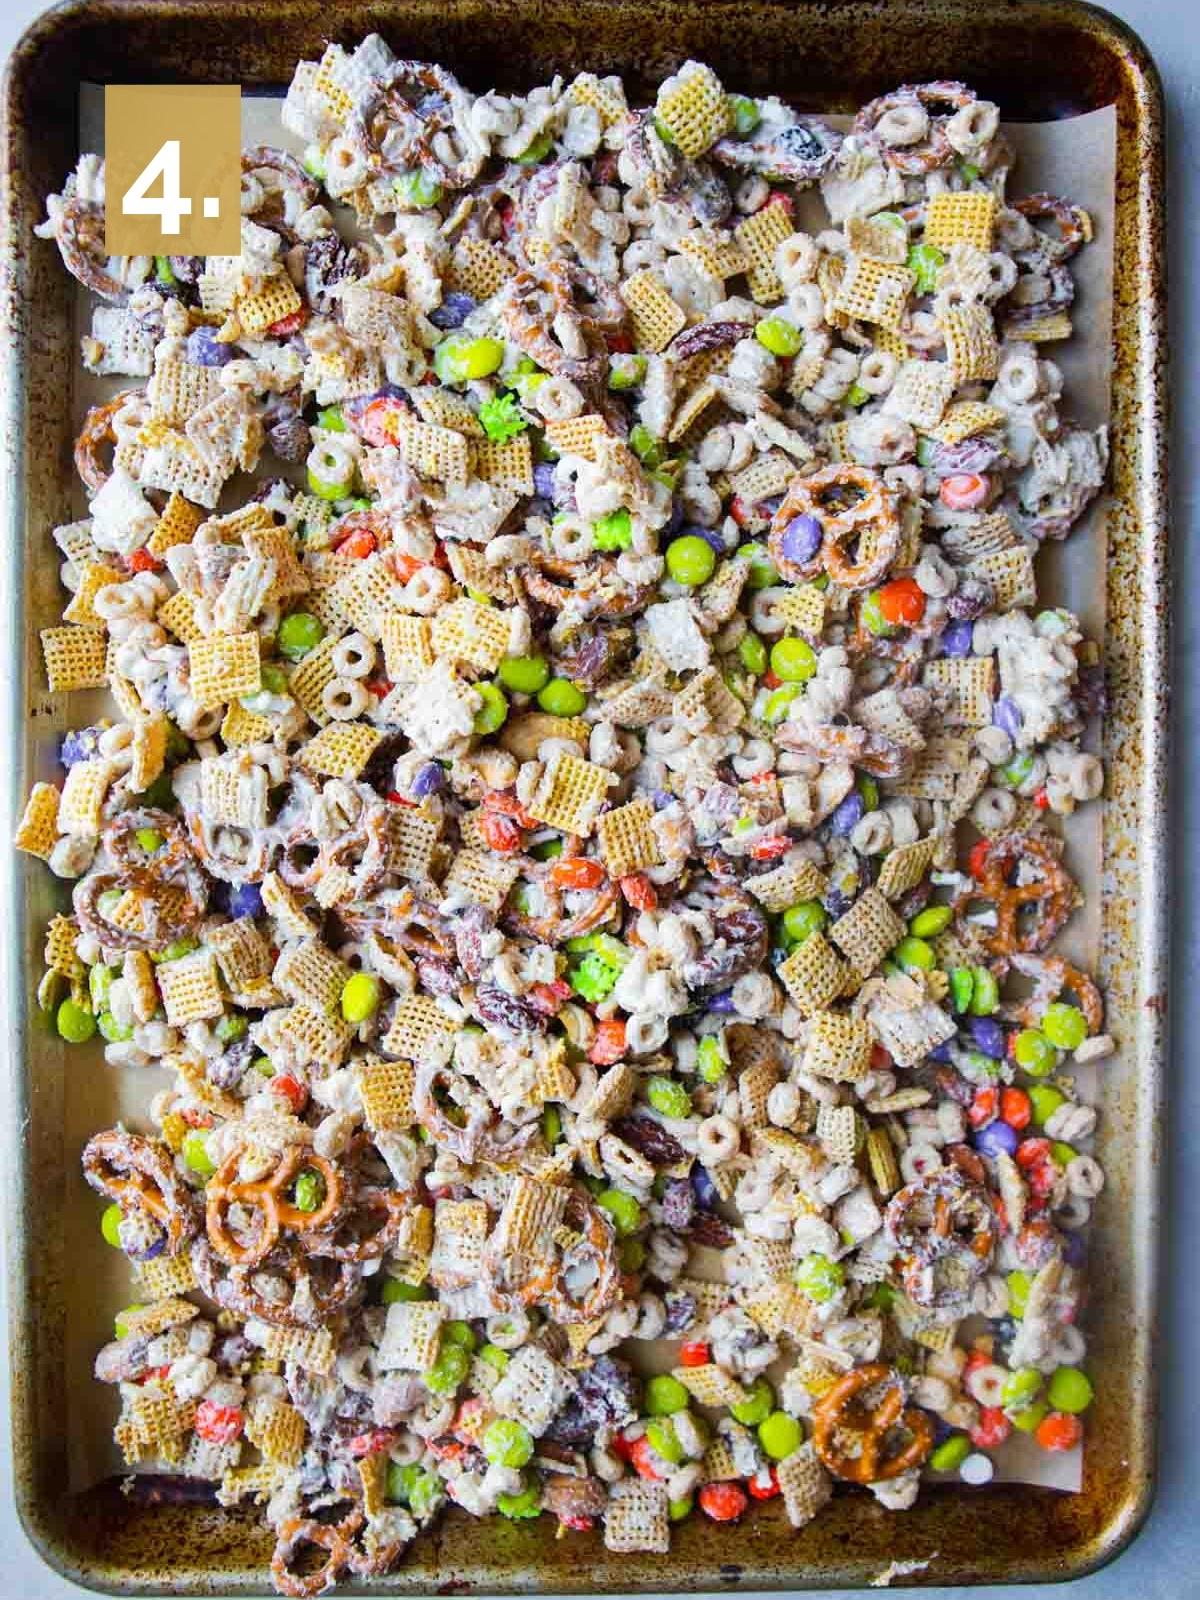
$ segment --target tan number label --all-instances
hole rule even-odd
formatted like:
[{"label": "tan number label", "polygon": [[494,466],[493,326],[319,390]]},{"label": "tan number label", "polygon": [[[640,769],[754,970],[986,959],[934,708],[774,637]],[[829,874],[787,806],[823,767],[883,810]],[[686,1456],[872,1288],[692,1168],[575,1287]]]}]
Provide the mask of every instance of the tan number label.
[{"label": "tan number label", "polygon": [[105,249],[113,255],[234,255],[240,252],[240,89],[235,85],[114,85],[105,87]]}]

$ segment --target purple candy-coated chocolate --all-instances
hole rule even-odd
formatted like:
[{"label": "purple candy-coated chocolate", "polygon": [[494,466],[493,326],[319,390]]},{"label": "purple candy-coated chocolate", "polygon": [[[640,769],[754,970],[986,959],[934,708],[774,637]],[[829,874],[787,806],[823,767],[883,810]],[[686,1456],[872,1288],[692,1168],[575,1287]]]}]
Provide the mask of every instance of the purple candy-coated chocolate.
[{"label": "purple candy-coated chocolate", "polygon": [[822,527],[817,518],[809,514],[803,514],[791,519],[784,530],[780,546],[782,556],[788,561],[800,563],[810,560],[821,546],[823,535]]},{"label": "purple candy-coated chocolate", "polygon": [[997,1120],[978,1130],[974,1137],[975,1148],[983,1155],[994,1158],[1002,1154],[1012,1156],[1015,1152],[1020,1139],[1017,1131],[1005,1122]]},{"label": "purple candy-coated chocolate", "polygon": [[950,1041],[945,1041],[928,1052],[929,1059],[942,1064],[948,1064],[952,1061]]},{"label": "purple candy-coated chocolate", "polygon": [[1022,717],[1019,709],[1010,696],[1000,696],[995,703],[992,715],[992,722],[1011,737],[1015,738],[1022,726]]},{"label": "purple candy-coated chocolate", "polygon": [[230,915],[236,919],[244,916],[257,917],[263,914],[263,902],[260,887],[253,882],[231,887],[229,894],[228,901]]},{"label": "purple candy-coated chocolate", "polygon": [[690,1175],[692,1187],[698,1204],[705,1209],[714,1209],[719,1201],[718,1192],[707,1170],[698,1163],[693,1165]]},{"label": "purple candy-coated chocolate", "polygon": [[773,518],[782,503],[783,495],[775,495],[758,502],[756,509],[763,515]]},{"label": "purple candy-coated chocolate", "polygon": [[98,753],[99,741],[104,730],[98,727],[88,727],[70,731],[63,738],[60,749],[60,761],[63,766],[69,768],[76,764],[93,758]]},{"label": "purple candy-coated chocolate", "polygon": [[659,789],[652,792],[652,800],[655,808],[659,810],[664,809],[674,803],[676,797],[668,791]]},{"label": "purple candy-coated chocolate", "polygon": [[438,328],[445,331],[459,328],[475,308],[477,303],[472,296],[464,292],[451,292],[445,296],[442,305],[429,314],[429,320]]},{"label": "purple candy-coated chocolate", "polygon": [[998,1060],[1003,1060],[1006,1052],[1006,1036],[1000,1024],[993,1017],[970,1017],[967,1024],[973,1043],[988,1056]]},{"label": "purple candy-coated chocolate", "polygon": [[849,834],[865,814],[866,807],[864,797],[855,789],[835,809],[830,820],[831,830],[835,835],[844,836]]},{"label": "purple candy-coated chocolate", "polygon": [[438,762],[432,760],[420,768],[412,782],[411,791],[414,797],[423,798],[438,792],[443,785],[445,776],[444,771]]},{"label": "purple candy-coated chocolate", "polygon": [[212,329],[206,326],[199,326],[187,336],[186,349],[187,359],[194,364],[207,367],[223,366],[234,358],[235,353],[232,344],[218,342]]},{"label": "purple candy-coated chocolate", "polygon": [[1072,1267],[1080,1267],[1084,1264],[1087,1254],[1087,1246],[1085,1237],[1082,1233],[1074,1232],[1064,1232],[1062,1236],[1062,1253],[1065,1264]]},{"label": "purple candy-coated chocolate", "polygon": [[723,1014],[732,1014],[735,1008],[731,991],[724,991],[717,994],[709,996],[706,1003],[708,1011]]},{"label": "purple candy-coated chocolate", "polygon": [[932,1413],[925,1413],[930,1417],[933,1427],[935,1448],[940,1445],[956,1431],[942,1418]]},{"label": "purple candy-coated chocolate", "polygon": [[664,540],[669,537],[674,537],[682,527],[685,519],[685,512],[682,503],[677,499],[673,499],[668,521],[660,535],[660,540]]},{"label": "purple candy-coated chocolate", "polygon": [[940,642],[943,655],[950,657],[965,657],[970,655],[973,645],[973,622],[964,620],[950,622],[942,633]]},{"label": "purple candy-coated chocolate", "polygon": [[694,536],[700,538],[710,546],[718,556],[723,556],[725,552],[725,544],[719,528],[709,528],[698,525],[686,525],[680,529],[680,536]]},{"label": "purple candy-coated chocolate", "polygon": [[546,461],[534,465],[533,476],[535,491],[538,496],[553,502],[556,493],[555,472],[554,466]]}]

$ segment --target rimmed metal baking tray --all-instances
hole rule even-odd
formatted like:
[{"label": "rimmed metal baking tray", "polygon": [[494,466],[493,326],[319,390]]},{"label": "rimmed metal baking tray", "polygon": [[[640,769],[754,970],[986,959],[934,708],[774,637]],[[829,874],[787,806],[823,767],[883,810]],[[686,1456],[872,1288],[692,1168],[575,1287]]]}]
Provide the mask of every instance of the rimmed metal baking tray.
[{"label": "rimmed metal baking tray", "polygon": [[[1015,119],[1047,120],[1114,104],[1118,112],[1112,442],[1105,653],[1112,703],[1103,734],[1109,783],[1104,825],[1102,977],[1124,1049],[1121,1068],[1107,1075],[1100,1154],[1109,1175],[1094,1234],[1089,1364],[1099,1382],[1079,1495],[1015,1486],[926,1489],[915,1511],[889,1516],[862,1492],[845,1492],[810,1528],[795,1534],[774,1502],[730,1534],[699,1518],[675,1530],[671,1557],[610,1555],[596,1533],[555,1541],[549,1521],[499,1525],[452,1512],[373,1593],[471,1590],[555,1593],[804,1588],[864,1584],[894,1562],[921,1564],[898,1584],[1030,1582],[1075,1577],[1113,1557],[1138,1531],[1152,1498],[1156,1389],[1154,1344],[1166,1007],[1166,886],[1167,592],[1163,107],[1157,72],[1140,40],[1106,12],[1060,0],[892,0],[888,3],[803,4],[779,0],[508,0],[502,18],[492,0],[387,0],[331,6],[304,0],[75,0],[44,15],[17,45],[4,81],[3,303],[6,333],[1,430],[7,545],[0,568],[13,669],[6,685],[8,802],[14,808],[34,777],[48,774],[66,707],[43,692],[36,629],[59,619],[61,598],[48,530],[70,514],[72,289],[53,252],[30,233],[76,155],[79,82],[238,82],[249,90],[287,84],[295,61],[377,29],[401,56],[443,61],[475,87],[519,87],[584,68],[621,72],[640,91],[692,54],[742,88],[783,94],[807,110],[846,111],[901,81],[964,78]],[[87,1267],[64,1259],[63,1200],[78,1179],[78,1151],[63,1147],[61,1111],[67,1056],[30,1005],[31,980],[56,890],[42,866],[24,859],[9,875],[4,906],[9,1114],[5,1121],[14,1469],[18,1514],[39,1552],[61,1575],[109,1593],[242,1594],[264,1591],[270,1540],[259,1514],[130,1500],[113,1480],[80,1494],[65,1493],[63,1276]]]}]

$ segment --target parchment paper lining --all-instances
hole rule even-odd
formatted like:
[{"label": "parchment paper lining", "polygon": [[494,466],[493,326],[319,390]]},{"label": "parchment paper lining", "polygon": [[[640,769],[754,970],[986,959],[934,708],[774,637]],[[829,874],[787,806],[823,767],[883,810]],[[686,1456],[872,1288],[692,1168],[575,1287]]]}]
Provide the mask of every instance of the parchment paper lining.
[{"label": "parchment paper lining", "polygon": [[[1017,196],[1043,190],[1069,197],[1091,213],[1096,237],[1071,263],[1077,289],[1074,316],[1075,335],[1070,341],[1041,346],[1040,353],[1064,371],[1064,414],[1081,426],[1094,427],[1109,420],[1117,112],[1110,106],[1066,121],[1004,125],[1019,157],[1008,190]],[[126,1469],[110,1435],[117,1409],[113,1391],[90,1376],[96,1352],[112,1336],[113,1316],[137,1296],[125,1259],[99,1240],[97,1198],[78,1176],[68,1183],[64,1220],[67,1262],[77,1269],[66,1285],[66,1388],[63,1397],[63,1424],[67,1437],[70,1491],[78,1491]],[[160,1069],[113,1069],[104,1063],[99,1047],[76,1048],[65,1092],[66,1149],[79,1151],[91,1134],[120,1120],[144,1130],[149,1102],[163,1083]],[[1080,616],[1089,637],[1102,638],[1105,613],[1106,503],[1102,496],[1064,544],[1045,546],[1037,561],[1041,603],[1068,605]],[[1067,863],[1088,898],[1055,946],[1078,966],[1094,970],[1099,956],[1103,834],[1101,810],[1093,805],[1066,823]],[[1042,1451],[1025,1435],[1018,1433],[996,1454],[997,1479],[1077,1491],[1082,1483],[1082,1451],[1056,1455]],[[302,145],[279,125],[279,96],[242,97],[243,144],[278,144],[300,153]],[[103,151],[103,91],[98,85],[80,87],[80,150]],[[72,403],[76,418],[129,381],[94,378],[76,366]],[[88,332],[95,299],[80,287],[75,308],[76,334]],[[1084,1099],[1102,1098],[1102,1067],[1076,1073]],[[668,1365],[665,1345],[658,1361],[650,1351],[646,1370]],[[1109,1027],[1120,1042],[1120,1018],[1110,1018]],[[43,559],[53,559],[47,528]],[[87,514],[81,490],[76,515]],[[1088,747],[1100,748],[1094,729]],[[345,214],[338,215],[339,226],[348,231]]]}]

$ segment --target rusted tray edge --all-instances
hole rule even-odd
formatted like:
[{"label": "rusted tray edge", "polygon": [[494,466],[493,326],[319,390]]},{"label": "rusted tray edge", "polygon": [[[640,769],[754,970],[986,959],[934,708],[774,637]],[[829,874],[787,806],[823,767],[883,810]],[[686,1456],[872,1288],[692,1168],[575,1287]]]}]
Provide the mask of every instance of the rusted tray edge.
[{"label": "rusted tray edge", "polygon": [[[1156,67],[1141,41],[1125,24],[1095,7],[1069,4],[1017,5],[1002,8],[1015,27],[1030,9],[1078,26],[1120,60],[1123,86],[1118,183],[1118,249],[1123,255],[1114,310],[1114,515],[1109,539],[1121,552],[1110,568],[1108,589],[1137,593],[1138,605],[1124,604],[1105,646],[1120,675],[1105,744],[1136,738],[1139,757],[1122,765],[1109,804],[1124,836],[1139,839],[1137,852],[1106,863],[1105,900],[1122,898],[1137,909],[1132,927],[1106,930],[1106,941],[1135,939],[1141,960],[1137,1007],[1126,1027],[1141,1082],[1135,1112],[1131,1270],[1135,1319],[1129,1334],[1130,1361],[1142,1375],[1126,1453],[1129,1491],[1087,1546],[1024,1560],[1016,1566],[955,1574],[956,1583],[1072,1579],[1114,1558],[1141,1528],[1152,1498],[1155,1419],[1154,1322],[1161,1193],[1155,1153],[1161,1146],[1166,1053],[1168,618],[1162,92]],[[202,1566],[191,1553],[176,1567],[155,1570],[82,1556],[39,1469],[49,1420],[35,1343],[48,1311],[37,1299],[45,1265],[25,1217],[11,1211],[6,1219],[14,1469],[18,1513],[39,1554],[65,1578],[110,1593],[252,1593],[262,1590],[262,1568],[239,1563]],[[0,449],[5,467],[0,493],[12,555],[0,564],[0,609],[13,641],[25,641],[26,501],[37,441],[27,437],[27,369],[34,352],[29,260],[16,247],[34,221],[37,197],[4,182],[0,294],[7,357],[0,379]],[[25,1070],[31,1038],[27,977],[22,958],[26,884],[37,865],[25,863],[5,876],[6,937],[0,957],[0,979],[9,1007],[7,1155],[26,1201],[46,1189],[45,1159],[54,1131],[43,1127],[36,1151],[38,1086]],[[686,1574],[695,1586],[801,1588],[862,1584],[876,1571],[848,1550],[837,1564],[772,1573],[747,1564]],[[30,135],[14,125],[14,102],[37,54],[89,9],[75,0],[40,18],[26,34],[6,72],[3,98],[4,138],[10,161]],[[10,817],[15,816],[25,775],[29,654],[25,648],[4,697],[3,726],[14,754],[4,794]],[[454,1587],[485,1587],[497,1593],[538,1589],[536,1573],[508,1558],[497,1567],[470,1559],[459,1565],[451,1536],[438,1542]],[[583,1556],[578,1570],[558,1573],[563,1590],[671,1590],[674,1562],[626,1563],[626,1583],[593,1583]],[[134,10],[171,18],[181,28],[208,6],[144,0]],[[371,1592],[415,1592],[414,1575],[403,1572]],[[990,1509],[1016,1503],[1013,1490],[989,1493]],[[48,1188],[65,1178],[61,1153]],[[363,24],[387,27],[388,18],[375,13]],[[103,7],[119,23],[122,5]],[[947,1581],[937,1564],[928,1581]]]}]

